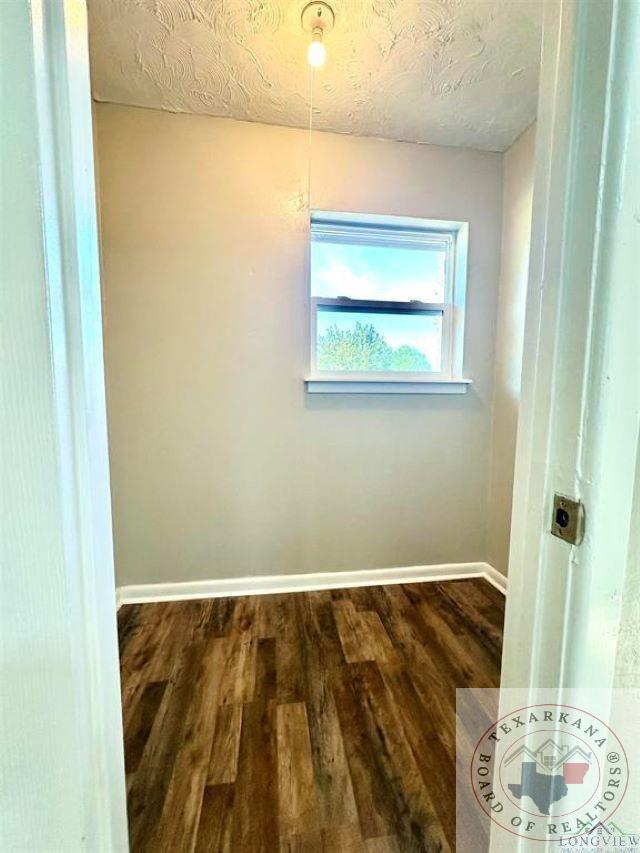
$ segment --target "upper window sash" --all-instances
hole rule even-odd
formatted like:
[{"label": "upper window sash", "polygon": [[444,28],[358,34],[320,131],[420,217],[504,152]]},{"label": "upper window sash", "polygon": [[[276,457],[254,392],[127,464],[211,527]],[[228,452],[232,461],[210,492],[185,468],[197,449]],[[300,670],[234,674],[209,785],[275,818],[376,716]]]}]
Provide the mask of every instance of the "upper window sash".
[{"label": "upper window sash", "polygon": [[386,246],[392,248],[410,248],[419,251],[436,251],[445,252],[444,303],[451,303],[453,299],[453,287],[455,260],[456,232],[452,230],[441,230],[437,228],[422,228],[412,224],[361,224],[357,220],[351,221],[344,219],[337,220],[312,213],[311,220],[311,238],[313,242],[353,245]]}]

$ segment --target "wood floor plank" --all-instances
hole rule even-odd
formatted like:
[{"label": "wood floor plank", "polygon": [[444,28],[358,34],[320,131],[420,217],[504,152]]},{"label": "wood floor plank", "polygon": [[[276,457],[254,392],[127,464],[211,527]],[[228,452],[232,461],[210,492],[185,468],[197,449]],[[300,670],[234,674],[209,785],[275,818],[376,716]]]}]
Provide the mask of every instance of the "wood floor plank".
[{"label": "wood floor plank", "polygon": [[345,658],[348,663],[352,663],[375,659],[375,649],[372,644],[370,635],[362,618],[362,614],[357,611],[352,601],[346,598],[342,598],[333,602],[334,616]]},{"label": "wood floor plank", "polygon": [[236,778],[242,719],[242,704],[231,705],[227,704],[219,708],[217,715],[210,754],[206,784],[211,787],[235,782]]},{"label": "wood floor plank", "polygon": [[274,614],[273,621],[276,638],[277,698],[280,703],[300,702],[305,700],[305,686],[306,676],[302,663],[302,656],[303,652],[301,644],[295,596],[291,595],[281,595],[276,597],[274,604]]},{"label": "wood floor plank", "polygon": [[[489,584],[482,585],[472,581],[461,581],[450,584],[440,584],[438,591],[441,600],[451,603],[461,616],[460,621],[466,631],[470,630],[480,638],[487,649],[491,651],[494,659],[499,662],[501,654],[502,642],[502,627],[504,620],[504,597]],[[494,595],[499,596],[500,600],[496,602]]]},{"label": "wood floor plank", "polygon": [[155,680],[168,680],[183,645],[202,635],[211,611],[211,602],[206,607],[204,602],[189,602],[192,606],[184,609],[184,602],[164,602],[158,604],[158,617],[163,627],[161,640],[158,645],[148,673],[148,678]]},{"label": "wood floor plank", "polygon": [[252,701],[254,697],[258,644],[258,640],[254,635],[254,621],[256,613],[257,602],[247,597],[238,599],[229,623],[227,635],[221,639],[225,650],[217,680],[219,684],[218,697],[219,705],[234,704]]},{"label": "wood floor plank", "polygon": [[387,836],[368,839],[366,843],[367,849],[367,853],[402,853],[401,849],[395,836]]},{"label": "wood floor plank", "polygon": [[398,656],[377,612],[373,611],[365,611],[358,614],[359,616],[362,633],[366,638],[365,643],[368,653],[372,655],[372,659],[380,663],[387,663],[391,664],[400,662]]},{"label": "wood floor plank", "polygon": [[[406,738],[397,707],[382,678],[377,663],[366,662],[356,664],[348,668],[362,712],[361,717],[364,733],[370,742],[380,787],[377,794],[383,791],[390,816],[392,834],[396,835],[404,852],[429,850],[448,851],[450,848],[434,805],[424,784],[420,770]],[[365,838],[370,837],[364,832]]]},{"label": "wood floor plank", "polygon": [[495,686],[494,681],[495,667],[493,663],[492,654],[483,643],[479,643],[477,634],[456,633],[435,609],[426,602],[422,596],[411,587],[405,587],[404,592],[420,613],[428,639],[428,644],[441,670],[447,673],[452,684],[465,684],[490,687]]},{"label": "wood floor plank", "polygon": [[262,595],[255,601],[255,610],[254,635],[260,639],[274,639],[277,635],[277,627],[276,604],[278,597],[277,595]]},{"label": "wood floor plank", "polygon": [[125,655],[128,645],[133,637],[140,633],[139,617],[141,606],[140,604],[124,605],[117,611],[117,618],[119,649],[120,657],[122,662]]},{"label": "wood floor plank", "polygon": [[423,622],[418,611],[408,600],[402,589],[395,587],[375,587],[377,610],[398,654],[410,672],[416,688],[428,704],[430,713],[453,751],[455,744],[455,682],[448,681],[438,666],[428,645],[425,645],[425,632]]},{"label": "wood floor plank", "polygon": [[225,648],[225,653],[219,676],[220,687],[218,700],[220,705],[233,704],[239,704],[253,700],[255,691],[255,679],[257,662],[258,640],[247,631],[233,632],[230,637],[220,638]]},{"label": "wood floor plank", "polygon": [[349,665],[333,674],[333,689],[353,787],[362,834],[366,838],[389,834],[393,831],[393,814],[385,786],[384,776],[379,773],[376,742],[367,736],[367,726],[357,691],[352,678]]},{"label": "wood floor plank", "polygon": [[330,684],[331,673],[343,665],[345,661],[333,614],[331,592],[325,591],[300,595],[298,599],[299,636],[302,654],[302,665],[306,678],[305,688],[313,762],[321,827],[326,828],[349,826],[357,821],[357,810],[336,707]]},{"label": "wood floor plank", "polygon": [[306,833],[286,839],[281,839],[280,846],[280,853],[368,853],[368,848],[363,840],[357,825],[339,826],[319,831]]},{"label": "wood floor plank", "polygon": [[227,634],[234,617],[235,611],[237,604],[237,599],[232,597],[227,597],[216,600],[212,609],[210,619],[210,627],[212,636],[219,637],[223,637]]},{"label": "wood floor plank", "polygon": [[298,835],[284,837],[280,839],[280,853],[323,853],[323,845],[322,836],[320,830],[302,833]]},{"label": "wood floor plank", "polygon": [[184,647],[167,686],[138,767],[131,781],[128,796],[128,807],[130,827],[130,844],[133,851],[154,850],[153,841],[176,759],[187,734],[185,709],[190,705],[192,685],[200,666],[201,645],[189,644]]},{"label": "wood floor plank", "polygon": [[271,853],[279,848],[276,722],[276,701],[258,700],[244,705],[238,766],[235,788],[235,797],[231,831],[231,850],[236,851],[250,851],[257,853]]},{"label": "wood floor plank", "polygon": [[277,748],[279,803],[279,830],[281,840],[309,833],[315,835],[319,828],[313,765],[306,707],[304,703],[293,703],[278,706],[277,711]]},{"label": "wood floor plank", "polygon": [[335,668],[343,665],[345,660],[335,621],[331,591],[325,590],[304,593],[297,597],[298,607],[299,636],[302,647],[307,653],[311,650],[317,657],[318,670],[313,673],[313,678],[324,677]]},{"label": "wood floor plank", "polygon": [[135,714],[129,722],[125,729],[125,764],[127,774],[135,772],[139,764],[167,685],[166,681],[152,681],[144,686]]},{"label": "wood floor plank", "polygon": [[199,666],[195,672],[189,708],[186,715],[186,725],[182,742],[176,757],[156,833],[166,847],[176,853],[186,853],[194,848],[204,789],[206,784],[218,707],[217,694],[219,687],[214,676],[219,670],[226,650],[224,639],[216,638],[209,642],[204,641],[200,651]]},{"label": "wood floor plank", "polygon": [[374,853],[452,850],[455,843],[455,688],[499,683],[504,597],[482,579],[446,582],[124,606],[118,614],[131,853],[166,851],[209,853]]},{"label": "wood floor plank", "polygon": [[206,786],[204,789],[196,838],[195,853],[233,853],[231,845],[231,820],[233,809],[235,790],[233,784],[223,784],[214,786]]},{"label": "wood floor plank", "polygon": [[455,761],[450,747],[430,713],[429,705],[424,703],[418,693],[407,669],[399,666],[381,666],[380,671],[401,721],[405,737],[412,751],[423,780],[450,847],[455,848],[455,798],[451,796],[451,791],[455,789]]},{"label": "wood floor plank", "polygon": [[371,593],[373,587],[359,587],[331,590],[330,594],[333,600],[346,600],[351,601],[357,611],[366,611],[375,609]]},{"label": "wood floor plank", "polygon": [[272,700],[276,698],[277,692],[276,638],[272,637],[262,637],[257,640],[257,647],[255,667],[254,699]]},{"label": "wood floor plank", "polygon": [[164,605],[154,604],[146,605],[136,618],[136,626],[132,628],[124,638],[124,647],[121,653],[121,687],[123,722],[125,729],[135,725],[136,710],[145,688],[150,681],[166,680],[170,674],[165,670],[176,663],[174,659],[162,669],[161,662],[166,660],[163,650],[171,629],[170,621],[164,618]]},{"label": "wood floor plank", "polygon": [[332,827],[322,830],[322,847],[323,853],[367,853],[367,849],[361,833],[358,822],[345,825]]}]

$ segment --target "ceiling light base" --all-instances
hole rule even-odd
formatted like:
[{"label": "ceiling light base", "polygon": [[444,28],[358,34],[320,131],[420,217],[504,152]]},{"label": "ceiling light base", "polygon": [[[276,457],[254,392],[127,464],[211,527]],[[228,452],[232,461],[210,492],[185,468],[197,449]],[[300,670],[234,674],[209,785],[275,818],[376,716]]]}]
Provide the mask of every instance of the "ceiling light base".
[{"label": "ceiling light base", "polygon": [[302,12],[301,18],[302,28],[310,33],[319,28],[324,34],[332,30],[335,22],[335,17],[332,7],[322,0],[315,0],[306,5]]}]

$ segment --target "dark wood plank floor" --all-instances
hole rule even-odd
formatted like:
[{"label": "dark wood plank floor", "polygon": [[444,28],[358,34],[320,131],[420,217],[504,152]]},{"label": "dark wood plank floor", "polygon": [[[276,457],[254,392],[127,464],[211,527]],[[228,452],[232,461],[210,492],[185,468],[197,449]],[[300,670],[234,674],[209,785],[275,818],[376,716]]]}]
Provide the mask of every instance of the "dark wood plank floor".
[{"label": "dark wood plank floor", "polygon": [[123,707],[131,848],[134,853],[168,851],[231,852],[317,851],[374,853],[455,850],[455,686],[498,686],[504,605],[504,597],[483,579],[253,597],[123,606],[119,613]]}]

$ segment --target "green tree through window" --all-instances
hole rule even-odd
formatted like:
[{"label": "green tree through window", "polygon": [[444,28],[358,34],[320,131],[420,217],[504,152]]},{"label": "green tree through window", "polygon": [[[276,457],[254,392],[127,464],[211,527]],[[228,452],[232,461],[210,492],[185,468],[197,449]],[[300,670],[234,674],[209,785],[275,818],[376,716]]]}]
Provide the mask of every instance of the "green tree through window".
[{"label": "green tree through window", "polygon": [[354,329],[342,330],[335,325],[330,326],[318,340],[318,368],[323,371],[341,370],[348,371],[410,371],[431,372],[432,368],[424,353],[408,345],[403,345],[394,350],[373,325],[356,322]]},{"label": "green tree through window", "polygon": [[432,368],[426,356],[419,350],[409,345],[403,345],[393,351],[391,362],[391,369],[402,371],[421,371],[432,372]]}]

